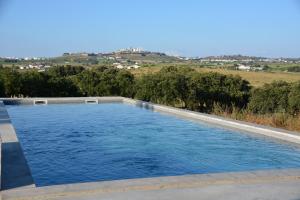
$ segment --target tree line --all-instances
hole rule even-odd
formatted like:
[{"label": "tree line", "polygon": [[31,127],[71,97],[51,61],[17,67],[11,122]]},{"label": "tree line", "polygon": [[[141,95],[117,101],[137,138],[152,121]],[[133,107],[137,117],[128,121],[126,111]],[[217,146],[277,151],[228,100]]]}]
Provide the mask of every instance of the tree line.
[{"label": "tree line", "polygon": [[124,70],[120,70],[108,67],[101,67],[90,69],[86,69],[82,67],[66,66],[68,67],[60,66],[51,68],[45,72],[30,71],[20,72],[10,68],[0,68],[0,97],[65,97],[88,96],[123,96],[161,104],[173,106],[202,112],[213,113],[215,108],[226,110],[230,112],[234,109],[244,110],[256,114],[287,113],[291,115],[299,115],[300,111],[300,82],[290,83],[279,81],[268,84],[258,88],[252,88],[249,82],[238,76],[226,75],[218,73],[201,73],[197,72],[191,68],[181,67],[168,67],[162,68],[159,72],[151,74],[147,74],[137,77],[128,71]]}]

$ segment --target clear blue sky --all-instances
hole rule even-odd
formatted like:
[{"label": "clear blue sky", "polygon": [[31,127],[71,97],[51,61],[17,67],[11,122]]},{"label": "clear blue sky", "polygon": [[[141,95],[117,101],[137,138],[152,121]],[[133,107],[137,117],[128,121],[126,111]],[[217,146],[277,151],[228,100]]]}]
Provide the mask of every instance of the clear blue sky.
[{"label": "clear blue sky", "polygon": [[188,56],[199,56],[237,54],[276,57],[300,57],[300,0],[0,0],[0,56],[56,56],[66,52],[104,52],[129,47],[141,47],[147,50],[159,51]]}]

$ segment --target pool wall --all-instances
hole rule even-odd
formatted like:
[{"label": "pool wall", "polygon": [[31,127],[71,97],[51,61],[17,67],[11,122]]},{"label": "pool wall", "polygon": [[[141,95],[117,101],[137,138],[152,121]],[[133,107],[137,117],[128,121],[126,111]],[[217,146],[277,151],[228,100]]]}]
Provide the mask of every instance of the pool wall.
[{"label": "pool wall", "polygon": [[[0,98],[0,134],[2,142],[2,162],[0,167],[2,168],[1,174],[2,190],[18,188],[26,189],[35,187],[28,164],[25,158],[14,128],[11,122],[8,114],[4,105],[34,105],[38,101],[43,104],[56,104],[79,103],[125,103],[130,104],[147,109],[159,112],[166,113],[177,116],[202,122],[205,122],[228,128],[235,129],[260,134],[289,142],[300,144],[300,134],[298,133],[254,124],[233,120],[223,118],[212,115],[204,114],[176,108],[149,103],[132,99],[120,97],[84,97],[80,98]],[[299,170],[293,171],[293,177],[300,177]],[[289,173],[289,170],[282,172],[282,174]],[[273,175],[277,173],[276,170],[271,173]],[[197,176],[191,176],[192,181]],[[56,187],[63,188],[68,186],[58,186]],[[180,181],[181,178],[174,178]],[[259,176],[264,173],[259,173],[258,176]],[[162,178],[157,178],[155,180],[159,180]],[[230,178],[234,173],[231,173]],[[246,174],[247,177],[250,174]],[[242,175],[244,178],[245,174]]]}]

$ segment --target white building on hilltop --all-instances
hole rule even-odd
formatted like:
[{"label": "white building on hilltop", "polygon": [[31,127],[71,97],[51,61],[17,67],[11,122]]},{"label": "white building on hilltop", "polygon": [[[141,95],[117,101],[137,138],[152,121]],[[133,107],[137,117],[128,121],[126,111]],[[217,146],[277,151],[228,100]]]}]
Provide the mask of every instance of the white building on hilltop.
[{"label": "white building on hilltop", "polygon": [[140,53],[145,51],[141,48],[127,48],[125,49],[121,49],[116,52],[120,53]]}]

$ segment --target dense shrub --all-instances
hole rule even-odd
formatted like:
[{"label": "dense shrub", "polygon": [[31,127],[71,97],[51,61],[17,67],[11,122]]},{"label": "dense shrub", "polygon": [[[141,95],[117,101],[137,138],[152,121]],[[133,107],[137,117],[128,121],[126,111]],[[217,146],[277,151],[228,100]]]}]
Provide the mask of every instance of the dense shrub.
[{"label": "dense shrub", "polygon": [[178,105],[186,105],[189,93],[188,87],[188,83],[190,78],[189,74],[193,71],[191,70],[184,70],[184,68],[168,67],[162,69],[159,73],[149,75],[145,75],[138,79],[136,87],[137,88],[136,93],[136,98],[146,101],[150,101],[163,104],[175,106]]},{"label": "dense shrub", "polygon": [[107,68],[101,67],[103,68],[98,68],[94,70],[86,70],[79,74],[76,78],[76,82],[81,92],[85,96],[117,96],[134,97],[134,76],[130,72],[111,68]]},{"label": "dense shrub", "polygon": [[141,100],[154,102],[158,102],[158,99],[160,95],[157,90],[157,84],[159,80],[158,77],[151,75],[143,75],[141,78],[137,79],[136,84],[136,98]]},{"label": "dense shrub", "polygon": [[31,97],[52,97],[56,96],[60,97],[71,96],[80,96],[78,89],[74,82],[68,77],[62,77],[52,76],[47,73],[42,73],[35,71],[28,71],[20,73],[14,70],[8,69],[0,69],[0,79],[2,80],[4,87],[4,96],[8,97],[12,96]]},{"label": "dense shrub", "polygon": [[124,70],[120,71],[119,71],[116,76],[116,80],[118,85],[119,91],[117,95],[121,95],[120,96],[133,98],[135,94],[135,80],[133,74],[127,71],[122,71]]},{"label": "dense shrub", "polygon": [[300,72],[300,66],[293,66],[291,67],[290,67],[286,70],[289,72]]},{"label": "dense shrub", "polygon": [[50,77],[47,81],[47,93],[42,96],[55,97],[68,97],[81,96],[79,89],[75,83],[70,78],[60,77]]},{"label": "dense shrub", "polygon": [[254,113],[263,114],[271,113],[300,112],[296,110],[300,103],[298,102],[299,98],[299,89],[297,84],[292,84],[282,81],[278,81],[270,84],[265,84],[263,87],[254,89],[252,92],[249,104],[249,110]]},{"label": "dense shrub", "polygon": [[146,75],[139,79],[137,83],[137,91],[136,98],[147,101],[175,106],[179,106],[194,110],[209,112],[213,109],[213,104],[217,102],[227,107],[234,105],[240,107],[246,106],[248,100],[250,88],[249,83],[238,77],[222,75],[217,73],[197,73],[191,69],[183,68],[167,67],[169,68],[164,68],[158,73],[150,75]]},{"label": "dense shrub", "polygon": [[20,79],[20,92],[23,96],[36,97],[43,96],[47,96],[48,92],[49,92],[49,88],[47,85],[47,78],[45,74],[34,71],[29,71],[21,74]]},{"label": "dense shrub", "polygon": [[108,69],[107,69],[102,72],[98,72],[99,76],[99,82],[96,87],[97,92],[97,96],[117,96],[120,94],[120,90],[118,82],[119,80],[116,79],[118,75],[119,71],[119,70],[112,68]]},{"label": "dense shrub", "polygon": [[5,89],[3,80],[0,78],[0,97],[4,97],[5,95]]},{"label": "dense shrub", "polygon": [[81,93],[85,96],[96,96],[97,94],[96,86],[98,85],[99,81],[99,74],[94,71],[86,70],[85,70],[76,77],[76,81]]},{"label": "dense shrub", "polygon": [[193,74],[189,83],[189,87],[190,93],[188,102],[187,107],[194,110],[198,110],[208,112],[212,111],[214,103],[217,103],[224,107],[229,107],[233,106],[242,108],[246,106],[248,101],[250,88],[249,83],[237,76],[228,76],[216,73],[205,73],[201,74],[195,73],[197,74]]},{"label": "dense shrub", "polygon": [[79,74],[80,73],[85,70],[84,67],[80,66],[74,66],[68,65],[66,66],[57,66],[50,68],[47,72],[50,76],[59,77],[65,77]]},{"label": "dense shrub", "polygon": [[299,113],[300,113],[300,81],[298,82],[297,82],[293,84],[292,85],[289,95],[289,99],[288,101],[289,105],[289,109],[290,113],[291,113],[295,115]]},{"label": "dense shrub", "polygon": [[17,96],[19,95],[21,90],[20,75],[17,71],[13,70],[14,69],[1,68],[0,71],[0,79],[2,79],[4,87],[4,93],[6,97]]}]

